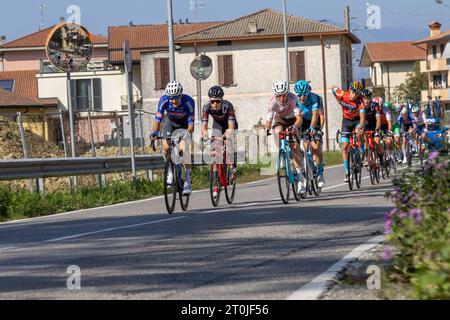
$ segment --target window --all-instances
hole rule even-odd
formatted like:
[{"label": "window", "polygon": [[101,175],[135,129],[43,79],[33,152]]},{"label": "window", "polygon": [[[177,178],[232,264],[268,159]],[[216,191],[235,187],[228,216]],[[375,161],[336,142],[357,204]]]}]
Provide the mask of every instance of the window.
[{"label": "window", "polygon": [[289,37],[289,42],[300,42],[304,41],[304,38],[301,36],[295,36],[293,37]]},{"label": "window", "polygon": [[434,89],[442,89],[443,87],[442,78],[442,74],[437,74],[439,75],[434,75],[433,78],[433,85]]},{"label": "window", "polygon": [[447,44],[441,44],[440,47],[441,58],[445,57],[444,56],[444,53],[446,45]]},{"label": "window", "polygon": [[0,89],[3,89],[12,93],[13,92],[14,84],[14,80],[0,80]]},{"label": "window", "polygon": [[220,55],[222,56],[218,56],[218,63],[219,81],[219,85],[224,86],[230,86],[234,84],[233,60],[233,55]]},{"label": "window", "polygon": [[169,59],[170,58],[156,58],[154,59],[155,71],[155,90],[164,90],[169,82],[170,78]]},{"label": "window", "polygon": [[94,79],[71,80],[71,88],[72,106],[74,110],[81,111],[93,110],[98,111],[102,110],[101,83],[101,79]]},{"label": "window", "polygon": [[217,46],[230,46],[232,45],[232,41],[218,41],[217,44]]},{"label": "window", "polygon": [[437,59],[437,47],[436,46],[432,46],[433,58],[433,59]]},{"label": "window", "polygon": [[289,53],[290,57],[290,80],[291,82],[295,82],[299,80],[306,80],[305,58],[305,52],[303,51],[294,51],[296,52],[291,52]]}]

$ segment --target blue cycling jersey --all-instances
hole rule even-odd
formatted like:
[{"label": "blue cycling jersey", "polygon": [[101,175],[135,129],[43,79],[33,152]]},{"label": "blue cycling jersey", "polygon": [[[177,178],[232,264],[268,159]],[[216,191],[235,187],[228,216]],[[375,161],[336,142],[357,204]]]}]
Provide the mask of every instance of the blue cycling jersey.
[{"label": "blue cycling jersey", "polygon": [[313,93],[309,93],[305,103],[303,104],[299,102],[298,101],[298,106],[301,112],[302,118],[309,121],[312,120],[313,112],[316,111],[320,111],[322,107],[320,95],[319,97],[318,95]]},{"label": "blue cycling jersey", "polygon": [[195,103],[192,97],[183,94],[181,103],[176,109],[172,104],[167,96],[163,96],[160,100],[158,106],[157,115],[156,113],[155,121],[159,123],[162,121],[166,112],[168,119],[174,121],[178,123],[186,123],[189,125],[193,125],[195,121]]}]

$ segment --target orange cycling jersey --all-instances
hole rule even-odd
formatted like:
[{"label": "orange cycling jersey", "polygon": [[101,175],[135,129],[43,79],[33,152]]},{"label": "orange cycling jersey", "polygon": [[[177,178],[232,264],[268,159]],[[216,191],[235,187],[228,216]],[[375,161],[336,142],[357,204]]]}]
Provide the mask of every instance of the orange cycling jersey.
[{"label": "orange cycling jersey", "polygon": [[343,115],[344,119],[353,120],[360,118],[360,113],[365,113],[365,109],[361,98],[358,98],[352,102],[349,97],[349,92],[344,91],[339,89],[336,89],[332,91],[343,110]]}]

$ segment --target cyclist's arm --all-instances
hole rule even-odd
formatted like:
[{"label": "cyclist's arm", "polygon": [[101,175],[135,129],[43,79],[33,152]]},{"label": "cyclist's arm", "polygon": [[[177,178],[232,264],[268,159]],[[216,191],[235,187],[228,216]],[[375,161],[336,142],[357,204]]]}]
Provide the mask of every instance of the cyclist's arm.
[{"label": "cyclist's arm", "polygon": [[207,105],[204,105],[203,109],[202,120],[202,128],[201,132],[203,137],[207,136],[208,132],[209,117],[209,113],[208,110]]},{"label": "cyclist's arm", "polygon": [[317,111],[313,111],[312,115],[311,126],[312,128],[316,128],[319,121],[320,121],[320,117],[318,109]]},{"label": "cyclist's arm", "polygon": [[188,132],[192,135],[194,131],[195,119],[195,103],[193,99],[187,103],[188,109]]},{"label": "cyclist's arm", "polygon": [[388,131],[391,132],[393,131],[393,117],[391,111],[388,111],[386,115],[386,117],[388,124]]},{"label": "cyclist's arm", "polygon": [[228,112],[228,129],[231,130],[235,130],[236,128],[236,117],[233,105],[230,102],[230,106]]},{"label": "cyclist's arm", "polygon": [[272,129],[272,123],[275,115],[274,106],[271,100],[269,103],[268,113],[266,118],[265,127],[268,130]]},{"label": "cyclist's arm", "polygon": [[380,113],[376,113],[376,126],[375,131],[377,131],[381,129],[382,122],[382,118]]},{"label": "cyclist's arm", "polygon": [[338,101],[341,101],[344,94],[344,91],[339,89],[335,86],[331,88],[333,89],[332,90],[333,94]]},{"label": "cyclist's arm", "polygon": [[366,116],[365,109],[363,104],[362,102],[359,106],[360,122],[360,128],[363,132],[364,131],[366,122]]},{"label": "cyclist's arm", "polygon": [[153,132],[158,132],[160,131],[161,123],[164,117],[165,110],[167,106],[167,101],[162,97],[159,102],[158,105],[157,112],[155,118],[155,120],[153,126]]}]

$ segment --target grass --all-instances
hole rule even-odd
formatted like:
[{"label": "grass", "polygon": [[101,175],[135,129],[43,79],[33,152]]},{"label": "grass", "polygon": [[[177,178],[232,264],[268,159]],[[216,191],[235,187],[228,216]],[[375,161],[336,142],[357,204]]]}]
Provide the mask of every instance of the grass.
[{"label": "grass", "polygon": [[[51,192],[47,192],[43,194],[33,193],[27,190],[14,191],[7,185],[0,186],[0,221],[5,221],[22,219],[26,218],[43,216],[116,204],[149,198],[163,194],[163,185],[160,178],[156,181],[152,182],[143,179],[138,181],[135,189],[130,181],[122,181],[109,183],[106,187],[100,188],[97,186],[80,188],[72,192],[67,189]],[[269,172],[266,174],[261,174],[261,169],[268,168],[268,165],[258,164],[246,164],[238,166],[238,183],[245,183],[266,179],[275,176],[275,172]],[[193,190],[205,189],[209,188],[209,182],[210,166],[199,166],[193,168],[192,177]],[[331,166],[340,163],[340,152],[325,153],[325,159],[327,166]]]}]

